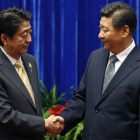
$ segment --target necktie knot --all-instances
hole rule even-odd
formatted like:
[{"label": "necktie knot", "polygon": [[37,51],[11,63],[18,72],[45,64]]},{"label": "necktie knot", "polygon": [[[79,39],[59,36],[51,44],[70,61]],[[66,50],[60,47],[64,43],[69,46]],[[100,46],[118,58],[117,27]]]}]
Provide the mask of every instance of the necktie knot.
[{"label": "necktie knot", "polygon": [[112,55],[110,58],[110,63],[114,63],[118,61],[118,57],[117,59],[116,55]]},{"label": "necktie knot", "polygon": [[23,68],[23,65],[21,61],[15,61],[17,62],[13,65],[18,68]]}]

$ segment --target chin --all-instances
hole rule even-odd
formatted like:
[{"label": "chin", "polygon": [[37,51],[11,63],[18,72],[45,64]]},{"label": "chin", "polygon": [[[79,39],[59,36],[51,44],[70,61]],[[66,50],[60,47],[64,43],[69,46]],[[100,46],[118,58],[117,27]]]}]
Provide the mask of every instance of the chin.
[{"label": "chin", "polygon": [[110,50],[110,47],[109,47],[105,45],[104,44],[104,48],[107,50]]},{"label": "chin", "polygon": [[109,51],[111,51],[113,47],[112,47],[109,45],[104,45],[104,48]]},{"label": "chin", "polygon": [[27,52],[28,48],[28,47],[23,50],[26,52]]},{"label": "chin", "polygon": [[27,49],[23,51],[22,54],[22,55],[26,53],[27,53]]}]

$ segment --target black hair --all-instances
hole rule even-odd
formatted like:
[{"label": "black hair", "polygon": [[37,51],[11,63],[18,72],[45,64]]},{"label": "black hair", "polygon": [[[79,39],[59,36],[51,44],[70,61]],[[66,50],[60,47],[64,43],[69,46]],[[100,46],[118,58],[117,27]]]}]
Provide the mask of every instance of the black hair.
[{"label": "black hair", "polygon": [[[19,27],[20,24],[25,21],[30,21],[31,17],[31,13],[28,11],[21,9],[19,9],[15,7],[11,8],[8,8],[4,10],[3,9],[0,13],[0,37],[3,34],[5,34],[11,38],[12,38],[14,34],[18,31]],[[0,38],[0,45],[3,46],[3,43]]]},{"label": "black hair", "polygon": [[123,27],[125,25],[127,25],[129,28],[132,35],[135,32],[137,24],[137,20],[135,10],[129,5],[123,2],[119,2],[121,1],[117,2],[114,2],[104,6],[101,10],[101,13],[102,17],[111,17],[112,19],[112,23],[115,28],[119,29]]}]

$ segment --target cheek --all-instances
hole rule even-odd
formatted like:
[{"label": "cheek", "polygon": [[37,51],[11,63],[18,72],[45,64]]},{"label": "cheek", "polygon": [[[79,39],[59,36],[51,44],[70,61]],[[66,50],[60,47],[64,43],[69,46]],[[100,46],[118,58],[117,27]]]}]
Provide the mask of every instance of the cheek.
[{"label": "cheek", "polygon": [[107,34],[106,37],[108,40],[111,40],[115,38],[115,36],[110,34]]},{"label": "cheek", "polygon": [[107,42],[111,44],[115,44],[114,45],[118,43],[119,41],[120,43],[120,38],[119,38],[116,36],[110,36],[107,38]]},{"label": "cheek", "polygon": [[26,40],[23,39],[19,40],[19,44],[21,44],[21,45],[25,43],[25,41]]},{"label": "cheek", "polygon": [[20,50],[24,48],[25,44],[25,42],[23,41],[21,41],[17,43],[17,49]]}]

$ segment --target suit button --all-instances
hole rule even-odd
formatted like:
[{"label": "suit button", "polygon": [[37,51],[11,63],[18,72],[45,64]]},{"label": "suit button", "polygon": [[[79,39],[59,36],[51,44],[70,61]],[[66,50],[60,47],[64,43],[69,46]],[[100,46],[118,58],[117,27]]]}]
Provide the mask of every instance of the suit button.
[{"label": "suit button", "polygon": [[96,113],[100,112],[98,111],[100,110],[95,110]]}]

